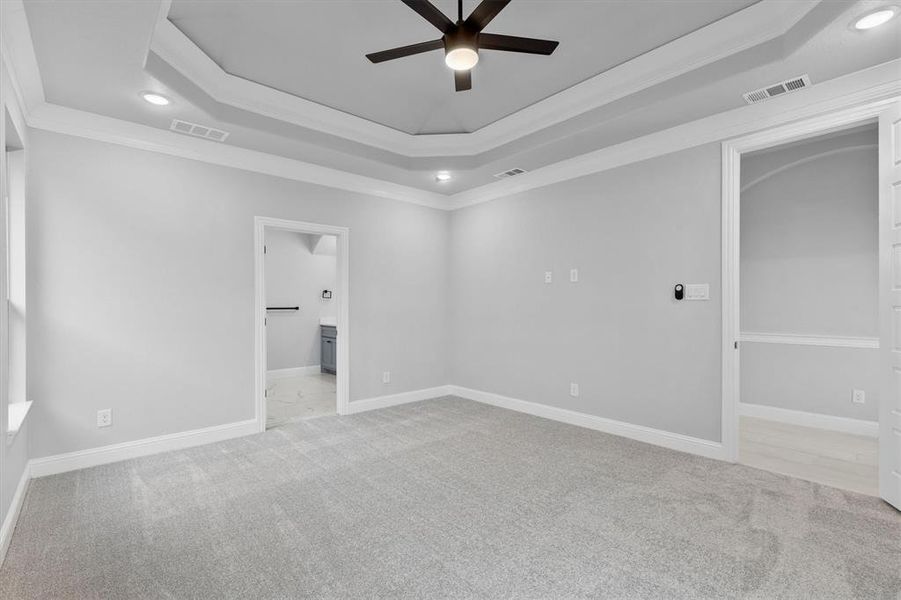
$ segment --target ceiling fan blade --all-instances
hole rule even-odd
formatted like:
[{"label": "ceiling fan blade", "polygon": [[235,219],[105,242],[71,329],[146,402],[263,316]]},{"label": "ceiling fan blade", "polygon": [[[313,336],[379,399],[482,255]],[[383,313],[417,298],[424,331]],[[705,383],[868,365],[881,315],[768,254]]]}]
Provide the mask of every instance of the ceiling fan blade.
[{"label": "ceiling fan blade", "polygon": [[483,0],[465,21],[466,25],[479,31],[485,28],[493,19],[511,0]]},{"label": "ceiling fan blade", "polygon": [[457,92],[470,90],[472,87],[471,71],[468,70],[464,71],[454,71],[455,79],[455,88]]},{"label": "ceiling fan blade", "polygon": [[400,0],[437,28],[443,33],[447,33],[455,27],[454,23],[436,7],[427,0]]},{"label": "ceiling fan blade", "polygon": [[534,54],[549,55],[553,53],[560,42],[555,41],[495,34],[479,33],[478,43],[479,49],[508,51]]},{"label": "ceiling fan blade", "polygon": [[372,63],[378,63],[434,50],[444,48],[444,41],[441,39],[419,43],[369,54],[365,55]]}]

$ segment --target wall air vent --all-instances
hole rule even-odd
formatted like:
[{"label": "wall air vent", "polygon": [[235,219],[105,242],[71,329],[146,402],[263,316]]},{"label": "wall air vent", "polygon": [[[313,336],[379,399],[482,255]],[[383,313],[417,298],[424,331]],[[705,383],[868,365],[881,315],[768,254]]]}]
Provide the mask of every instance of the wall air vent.
[{"label": "wall air vent", "polygon": [[811,83],[809,76],[805,74],[801,76],[793,78],[756,90],[743,94],[744,98],[748,104],[754,104],[768,99],[777,96],[796,91],[803,88],[809,87]]},{"label": "wall air vent", "polygon": [[502,179],[511,177],[523,174],[527,172],[526,170],[519,168],[514,168],[494,175],[495,178]]},{"label": "wall air vent", "polygon": [[229,135],[229,133],[221,130],[192,123],[177,119],[174,119],[170,127],[172,131],[223,143]]}]

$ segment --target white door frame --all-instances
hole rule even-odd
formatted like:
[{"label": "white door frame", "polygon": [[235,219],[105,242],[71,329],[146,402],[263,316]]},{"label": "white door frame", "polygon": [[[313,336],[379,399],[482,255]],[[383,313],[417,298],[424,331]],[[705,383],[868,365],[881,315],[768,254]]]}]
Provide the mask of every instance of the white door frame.
[{"label": "white door frame", "polygon": [[267,229],[274,229],[319,235],[332,235],[337,237],[337,278],[336,291],[338,303],[337,328],[337,354],[336,358],[337,380],[336,407],[338,415],[348,414],[349,389],[349,228],[268,217],[255,216],[254,221],[254,332],[254,413],[259,432],[266,431],[266,405],[265,400],[266,378],[266,311],[264,255],[265,233]]},{"label": "white door frame", "polygon": [[877,121],[879,113],[898,99],[890,98],[825,114],[798,122],[770,129],[723,142],[722,149],[722,336],[722,443],[725,460],[736,462],[738,458],[738,405],[740,397],[739,351],[740,329],[739,277],[740,273],[740,189],[741,185],[740,162],[741,154]]}]

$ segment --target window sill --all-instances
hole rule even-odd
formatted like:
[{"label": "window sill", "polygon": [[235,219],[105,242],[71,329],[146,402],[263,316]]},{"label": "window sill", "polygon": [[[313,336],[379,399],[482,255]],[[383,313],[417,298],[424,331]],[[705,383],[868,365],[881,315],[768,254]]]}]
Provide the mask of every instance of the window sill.
[{"label": "window sill", "polygon": [[16,402],[8,404],[8,413],[7,444],[10,444],[22,427],[24,423],[32,405],[32,401]]}]

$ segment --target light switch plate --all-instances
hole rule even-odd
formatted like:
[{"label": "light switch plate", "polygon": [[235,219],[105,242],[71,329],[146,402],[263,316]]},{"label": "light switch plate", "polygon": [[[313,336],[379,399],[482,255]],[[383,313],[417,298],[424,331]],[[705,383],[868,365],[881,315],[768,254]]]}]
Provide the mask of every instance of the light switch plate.
[{"label": "light switch plate", "polygon": [[579,272],[577,268],[572,268],[570,271],[570,282],[574,283],[579,281]]},{"label": "light switch plate", "polygon": [[385,371],[382,375],[382,380],[383,384],[386,384],[390,383],[391,379],[391,374],[389,371]]},{"label": "light switch plate", "polygon": [[710,300],[709,288],[709,284],[685,284],[685,300]]},{"label": "light switch plate", "polygon": [[552,278],[553,276],[552,271],[545,271],[544,276],[544,281],[547,285],[548,284],[552,283]]},{"label": "light switch plate", "polygon": [[578,397],[580,393],[579,387],[579,383],[571,383],[570,386],[570,395],[573,397]]}]

